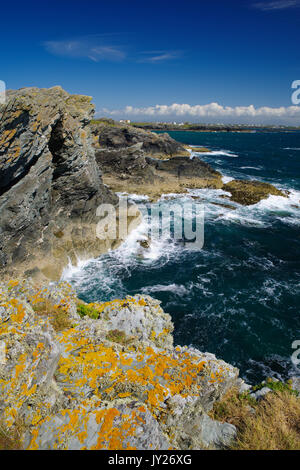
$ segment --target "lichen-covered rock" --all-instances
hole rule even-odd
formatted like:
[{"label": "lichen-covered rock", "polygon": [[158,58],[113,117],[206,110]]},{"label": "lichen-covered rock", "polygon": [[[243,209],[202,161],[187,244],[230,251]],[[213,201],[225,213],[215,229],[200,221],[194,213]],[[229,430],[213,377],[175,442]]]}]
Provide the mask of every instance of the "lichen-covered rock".
[{"label": "lichen-covered rock", "polygon": [[30,450],[50,450],[55,449],[70,450],[129,450],[133,449],[144,450],[167,450],[171,448],[171,444],[164,435],[157,422],[143,404],[135,401],[127,404],[117,404],[113,407],[94,403],[92,409],[83,405],[77,409],[64,409],[57,415],[47,418],[41,422],[37,431],[32,434],[25,443],[25,447]]},{"label": "lichen-covered rock", "polygon": [[[151,449],[166,449],[170,447],[179,449],[218,448],[226,443],[226,426],[208,423],[206,414],[212,407],[215,400],[219,400],[230,388],[238,384],[238,370],[208,353],[203,353],[193,348],[173,346],[172,332],[173,326],[169,315],[164,312],[157,301],[148,296],[138,296],[102,303],[84,304],[86,309],[79,309],[80,304],[70,286],[64,283],[38,286],[30,281],[15,281],[0,284],[0,418],[12,429],[18,420],[23,423],[23,447],[33,449],[75,449],[88,448],[119,449],[124,448]],[[89,312],[94,319],[77,315],[77,310]]]},{"label": "lichen-covered rock", "polygon": [[96,210],[101,203],[118,204],[118,198],[103,184],[100,171],[95,159],[95,154],[89,124],[94,112],[90,97],[69,94],[60,87],[54,87],[49,89],[27,88],[7,92],[7,103],[0,106],[0,210],[1,214],[0,227],[0,270],[7,276],[26,272],[26,275],[59,279],[62,270],[70,260],[76,265],[77,259],[95,256],[118,244],[117,240],[101,239],[96,236],[96,228],[98,221]]},{"label": "lichen-covered rock", "polygon": [[280,196],[287,197],[283,192],[279,190],[274,186],[268,183],[263,182],[254,180],[234,180],[227,183],[222,188],[232,194],[231,195],[231,200],[243,205],[250,205],[258,203],[260,200],[265,199],[270,195]]}]

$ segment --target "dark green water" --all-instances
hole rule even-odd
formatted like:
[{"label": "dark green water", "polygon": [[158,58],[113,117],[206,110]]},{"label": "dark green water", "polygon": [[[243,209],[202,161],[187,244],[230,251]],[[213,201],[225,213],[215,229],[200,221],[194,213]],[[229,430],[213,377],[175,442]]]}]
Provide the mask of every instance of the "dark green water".
[{"label": "dark green water", "polygon": [[[87,301],[102,301],[140,293],[148,294],[161,300],[163,309],[172,315],[175,326],[175,343],[183,345],[192,345],[203,351],[209,351],[240,368],[241,376],[253,383],[271,375],[282,379],[300,373],[291,362],[292,342],[300,338],[299,304],[300,298],[300,133],[214,133],[170,132],[171,137],[184,143],[208,147],[214,151],[210,154],[202,154],[201,157],[228,178],[253,178],[274,183],[277,187],[291,191],[288,198],[273,196],[253,206],[245,207],[234,205],[235,211],[213,203],[224,203],[221,190],[197,190],[192,193],[201,199],[205,207],[205,241],[203,249],[198,251],[188,251],[182,246],[166,240],[152,240],[150,252],[142,258],[138,256],[140,247],[137,241],[145,228],[142,226],[117,250],[83,264],[78,268],[70,268],[64,275],[73,283],[81,297]],[[188,200],[190,196],[181,196],[181,201]]]}]

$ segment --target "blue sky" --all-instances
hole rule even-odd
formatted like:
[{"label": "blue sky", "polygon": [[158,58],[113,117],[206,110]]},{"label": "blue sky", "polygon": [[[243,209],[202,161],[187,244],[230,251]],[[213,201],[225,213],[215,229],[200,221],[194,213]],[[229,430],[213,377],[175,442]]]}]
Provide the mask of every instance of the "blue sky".
[{"label": "blue sky", "polygon": [[[281,122],[300,124],[300,106],[291,108],[291,83],[300,78],[300,51],[299,42],[300,20],[300,0],[229,0],[147,1],[99,1],[55,0],[39,2],[29,0],[25,2],[18,1],[1,4],[1,58],[0,79],[5,81],[8,89],[29,86],[47,87],[60,85],[70,93],[79,93],[93,96],[98,115],[110,115],[116,118],[125,117],[143,120],[185,120],[201,122]],[[269,108],[278,108],[273,113]]]}]

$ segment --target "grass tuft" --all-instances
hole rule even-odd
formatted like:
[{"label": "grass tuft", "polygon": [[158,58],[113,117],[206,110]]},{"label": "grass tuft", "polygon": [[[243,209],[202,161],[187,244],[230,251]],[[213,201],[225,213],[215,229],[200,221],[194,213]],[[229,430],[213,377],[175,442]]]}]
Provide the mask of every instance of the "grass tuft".
[{"label": "grass tuft", "polygon": [[82,318],[86,316],[87,316],[93,319],[98,319],[100,314],[99,313],[98,311],[89,305],[88,305],[81,303],[77,305],[77,312]]},{"label": "grass tuft", "polygon": [[0,420],[0,450],[20,450],[22,449],[21,438],[21,427],[22,426],[17,423],[12,428],[8,428],[2,420]]},{"label": "grass tuft", "polygon": [[237,438],[232,447],[235,450],[300,450],[300,400],[289,390],[277,390],[269,393],[261,400],[257,402],[250,397],[248,393],[239,395],[237,390],[230,390],[221,402],[216,402],[210,416],[214,419],[224,422],[228,422],[236,426],[238,431]]},{"label": "grass tuft", "polygon": [[37,315],[47,316],[52,326],[56,332],[60,332],[64,330],[72,327],[72,323],[65,308],[60,305],[54,305],[47,299],[43,300],[43,301],[33,305],[33,309]]}]

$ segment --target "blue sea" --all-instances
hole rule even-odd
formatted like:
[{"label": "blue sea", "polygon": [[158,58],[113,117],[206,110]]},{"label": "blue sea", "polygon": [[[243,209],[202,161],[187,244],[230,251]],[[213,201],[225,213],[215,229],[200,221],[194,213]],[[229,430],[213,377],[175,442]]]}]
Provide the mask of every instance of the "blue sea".
[{"label": "blue sea", "polygon": [[[175,140],[196,146],[208,147],[213,152],[201,154],[200,158],[222,173],[226,182],[232,178],[253,179],[269,182],[281,189],[289,191],[287,198],[272,196],[254,205],[244,207],[231,202],[232,209],[224,207],[224,191],[207,189],[190,191],[188,195],[177,195],[177,201],[199,200],[203,203],[205,215],[205,239],[203,249],[196,251],[187,250],[184,245],[168,239],[152,239],[150,249],[141,253],[140,242],[148,226],[145,220],[118,249],[103,255],[97,259],[79,262],[78,267],[69,266],[62,276],[73,284],[81,298],[86,301],[105,301],[138,293],[150,295],[160,300],[164,310],[171,315],[175,326],[174,336],[176,344],[193,346],[202,351],[208,351],[240,368],[240,375],[250,383],[256,383],[269,376],[284,380],[293,375],[300,375],[300,370],[291,362],[292,343],[300,337],[300,132],[254,132],[250,133],[196,132],[168,132]],[[137,203],[142,203],[147,199],[133,194],[132,199]]]}]

